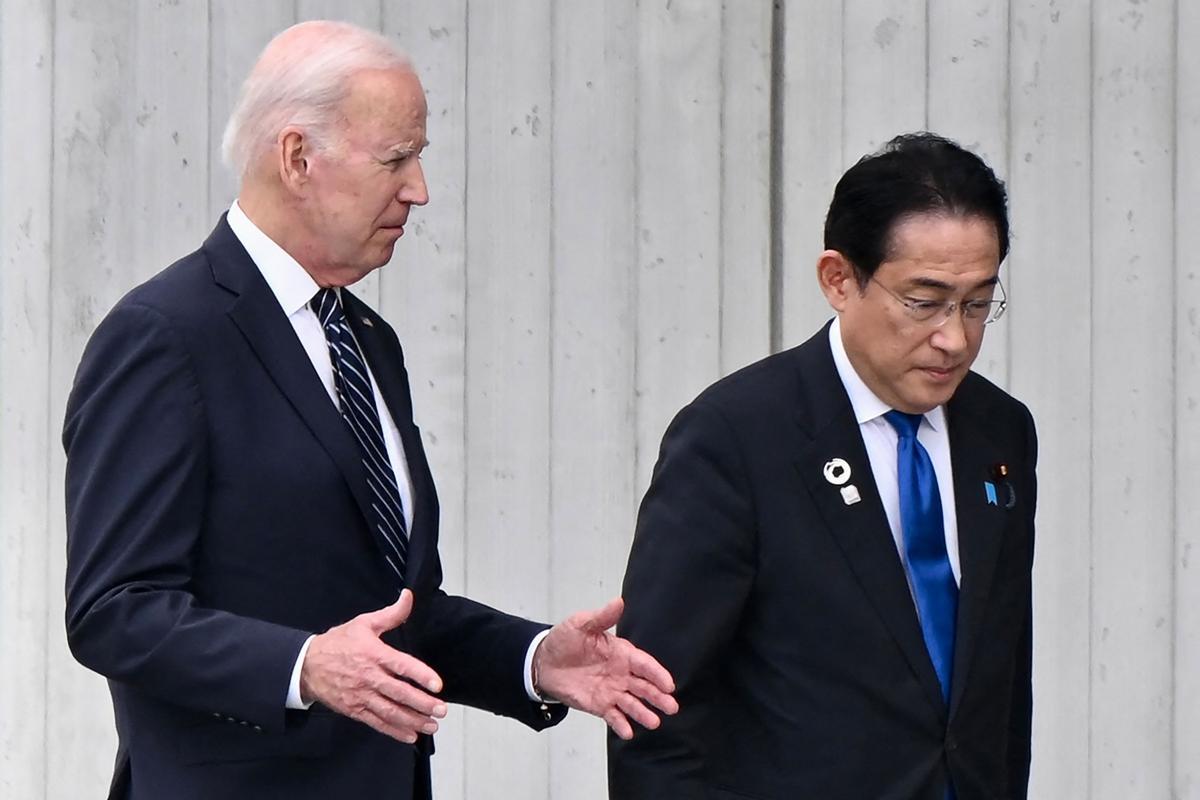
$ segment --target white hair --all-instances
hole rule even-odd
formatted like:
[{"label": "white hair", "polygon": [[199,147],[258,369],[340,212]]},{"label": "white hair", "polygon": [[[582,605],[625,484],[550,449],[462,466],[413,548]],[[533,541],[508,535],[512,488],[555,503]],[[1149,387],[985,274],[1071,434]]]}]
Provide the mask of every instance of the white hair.
[{"label": "white hair", "polygon": [[222,150],[224,161],[240,177],[245,176],[261,153],[273,146],[280,131],[289,126],[299,127],[321,149],[333,149],[339,142],[334,130],[340,106],[347,93],[349,78],[361,70],[372,69],[413,68],[407,56],[382,35],[345,22],[309,21],[292,26],[274,37],[265,48],[244,83],[223,135]]}]

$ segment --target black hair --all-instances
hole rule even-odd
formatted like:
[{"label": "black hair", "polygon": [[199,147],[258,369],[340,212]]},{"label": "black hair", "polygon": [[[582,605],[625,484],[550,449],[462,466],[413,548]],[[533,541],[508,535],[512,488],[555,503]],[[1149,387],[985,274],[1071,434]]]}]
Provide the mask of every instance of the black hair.
[{"label": "black hair", "polygon": [[982,159],[949,139],[927,132],[898,135],[876,152],[862,158],[844,174],[837,183],[825,222],[824,247],[841,253],[856,267],[862,284],[887,259],[891,235],[897,223],[915,214],[940,213],[963,217],[979,217],[995,223],[1001,263],[1009,251],[1009,226],[1005,186]]}]

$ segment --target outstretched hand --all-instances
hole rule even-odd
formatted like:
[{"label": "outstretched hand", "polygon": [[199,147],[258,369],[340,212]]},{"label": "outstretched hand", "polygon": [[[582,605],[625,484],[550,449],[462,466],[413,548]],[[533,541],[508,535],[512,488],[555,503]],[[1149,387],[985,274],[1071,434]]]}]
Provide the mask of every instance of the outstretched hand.
[{"label": "outstretched hand", "polygon": [[431,694],[442,690],[442,681],[435,671],[409,654],[394,649],[379,639],[382,634],[404,624],[412,610],[413,594],[406,588],[394,604],[375,611],[362,614],[313,638],[301,668],[301,696],[306,701],[316,700],[334,711],[362,722],[382,733],[403,742],[414,743],[420,733],[431,734],[437,730],[437,719],[446,716],[446,703]]},{"label": "outstretched hand", "polygon": [[578,612],[556,625],[539,645],[534,657],[533,668],[535,687],[541,694],[602,718],[619,737],[629,740],[633,735],[631,719],[648,729],[656,729],[661,719],[649,706],[669,715],[677,712],[678,704],[672,696],[674,682],[668,671],[651,656],[626,640],[608,632],[618,621],[623,611],[623,601],[619,596],[598,610]]}]

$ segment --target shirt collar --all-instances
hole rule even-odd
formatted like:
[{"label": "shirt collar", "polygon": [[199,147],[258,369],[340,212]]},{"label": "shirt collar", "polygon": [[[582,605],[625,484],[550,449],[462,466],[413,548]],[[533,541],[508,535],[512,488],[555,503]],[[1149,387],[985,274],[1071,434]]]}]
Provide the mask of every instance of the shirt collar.
[{"label": "shirt collar", "polygon": [[263,276],[286,315],[290,316],[305,307],[320,289],[310,275],[296,260],[252,222],[235,199],[227,215],[228,224]]},{"label": "shirt collar", "polygon": [[[880,417],[892,409],[874,394],[855,370],[846,352],[840,330],[840,318],[835,318],[829,330],[830,345],[837,372],[849,398],[857,423],[861,425]],[[939,405],[924,414],[924,418],[934,430],[940,431],[945,429],[945,416],[944,407]]]}]

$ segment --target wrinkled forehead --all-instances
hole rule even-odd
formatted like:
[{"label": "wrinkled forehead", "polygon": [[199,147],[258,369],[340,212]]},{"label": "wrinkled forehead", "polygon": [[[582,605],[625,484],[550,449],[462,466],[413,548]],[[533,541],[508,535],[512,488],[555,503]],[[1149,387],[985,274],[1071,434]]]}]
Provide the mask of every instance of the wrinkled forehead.
[{"label": "wrinkled forehead", "polygon": [[407,68],[361,70],[349,78],[348,90],[341,109],[341,119],[348,135],[354,138],[362,137],[404,140],[412,146],[419,147],[424,143],[427,109],[424,90],[415,72]]}]

